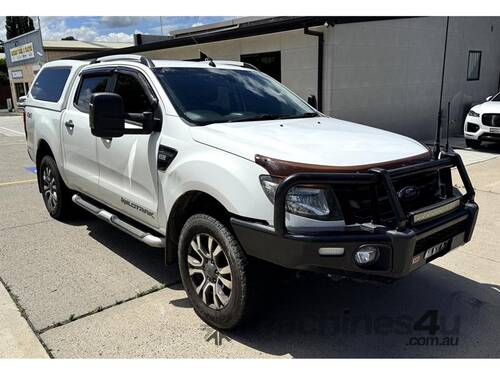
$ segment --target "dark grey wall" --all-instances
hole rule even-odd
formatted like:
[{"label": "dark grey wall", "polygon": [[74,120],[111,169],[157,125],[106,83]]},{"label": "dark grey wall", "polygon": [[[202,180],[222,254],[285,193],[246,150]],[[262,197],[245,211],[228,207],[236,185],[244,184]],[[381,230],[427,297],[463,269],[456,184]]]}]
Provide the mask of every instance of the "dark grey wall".
[{"label": "dark grey wall", "polygon": [[[433,139],[438,111],[446,17],[423,17],[416,18],[337,25],[326,30],[324,111],[335,117],[394,131],[422,140]],[[500,17],[451,17],[450,22],[449,37],[444,90],[443,108],[447,107],[447,101],[454,98],[451,118],[455,121],[451,132],[461,133],[464,109],[497,91],[500,71]],[[479,81],[466,81],[466,74],[468,53],[469,49],[482,50],[481,76]]]},{"label": "dark grey wall", "polygon": [[[484,101],[486,97],[498,92],[500,75],[500,17],[458,17],[450,19],[447,62],[446,68],[443,105],[447,104],[447,100],[451,102],[451,110],[450,117],[451,121],[450,132],[454,134],[463,134],[462,128],[464,112],[473,105]],[[467,81],[467,69],[468,53],[471,49],[481,51],[480,79],[476,81]]]}]

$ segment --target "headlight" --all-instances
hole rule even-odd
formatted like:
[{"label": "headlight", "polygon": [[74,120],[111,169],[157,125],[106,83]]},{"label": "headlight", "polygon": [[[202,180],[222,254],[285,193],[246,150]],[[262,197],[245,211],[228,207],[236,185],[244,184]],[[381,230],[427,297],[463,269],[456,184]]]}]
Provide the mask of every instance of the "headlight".
[{"label": "headlight", "polygon": [[471,109],[468,113],[469,116],[474,117],[480,117],[480,114],[472,110]]},{"label": "headlight", "polygon": [[[341,211],[336,201],[335,196],[331,188],[319,186],[302,186],[298,185],[291,188],[288,192],[286,199],[286,209],[288,213],[311,218],[318,220],[339,220],[343,218]],[[263,175],[259,178],[264,191],[271,203],[275,204],[275,194],[280,180],[267,175]]]}]

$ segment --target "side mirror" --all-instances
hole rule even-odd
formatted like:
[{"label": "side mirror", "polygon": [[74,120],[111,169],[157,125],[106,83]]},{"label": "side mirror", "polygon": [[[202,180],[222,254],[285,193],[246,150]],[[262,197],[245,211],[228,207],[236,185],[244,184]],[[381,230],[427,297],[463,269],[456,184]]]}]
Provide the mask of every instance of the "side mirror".
[{"label": "side mirror", "polygon": [[102,92],[104,93],[95,93],[90,96],[89,121],[92,134],[97,137],[105,138],[122,137],[125,133],[125,116],[123,102],[120,95],[113,93]]},{"label": "side mirror", "polygon": [[309,95],[308,100],[307,98],[307,103],[315,109],[318,109],[317,100],[315,95]]},{"label": "side mirror", "polygon": [[492,98],[492,96],[488,96],[486,99],[486,101],[490,101]]},{"label": "side mirror", "polygon": [[24,108],[27,97],[26,95],[24,96],[19,97],[17,104],[18,107],[20,108]]}]

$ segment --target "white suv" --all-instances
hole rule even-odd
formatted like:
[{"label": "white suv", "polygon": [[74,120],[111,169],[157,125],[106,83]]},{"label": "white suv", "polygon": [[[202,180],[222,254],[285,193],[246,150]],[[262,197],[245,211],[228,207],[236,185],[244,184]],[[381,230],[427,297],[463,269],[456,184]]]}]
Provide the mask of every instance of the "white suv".
[{"label": "white suv", "polygon": [[466,117],[464,125],[464,132],[466,144],[469,147],[479,147],[482,141],[487,141],[500,142],[500,92],[495,95],[486,98],[486,102],[475,106],[471,108]]},{"label": "white suv", "polygon": [[[263,277],[262,268],[255,268],[257,258],[290,269],[322,272],[361,279],[391,281],[401,277],[470,240],[478,209],[474,201],[474,191],[459,156],[453,153],[433,153],[417,141],[385,131],[331,118],[321,114],[277,81],[243,63],[211,60],[198,62],[154,61],[135,55],[105,57],[91,62],[63,60],[45,64],[31,88],[25,106],[28,152],[36,164],[40,191],[51,217],[62,219],[71,212],[76,204],[135,238],[151,246],[164,248],[166,263],[178,261],[183,284],[197,314],[208,323],[219,328],[232,328],[243,321],[258,302],[257,284]],[[453,187],[450,170],[457,167],[467,192],[463,195]]]}]

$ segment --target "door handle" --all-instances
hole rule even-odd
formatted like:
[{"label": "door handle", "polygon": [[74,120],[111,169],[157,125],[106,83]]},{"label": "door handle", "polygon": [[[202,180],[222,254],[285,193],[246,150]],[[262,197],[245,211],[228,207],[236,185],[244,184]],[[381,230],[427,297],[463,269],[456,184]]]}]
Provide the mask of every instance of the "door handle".
[{"label": "door handle", "polygon": [[72,120],[68,120],[70,121],[66,121],[64,124],[68,129],[72,129],[74,128],[74,124]]}]

